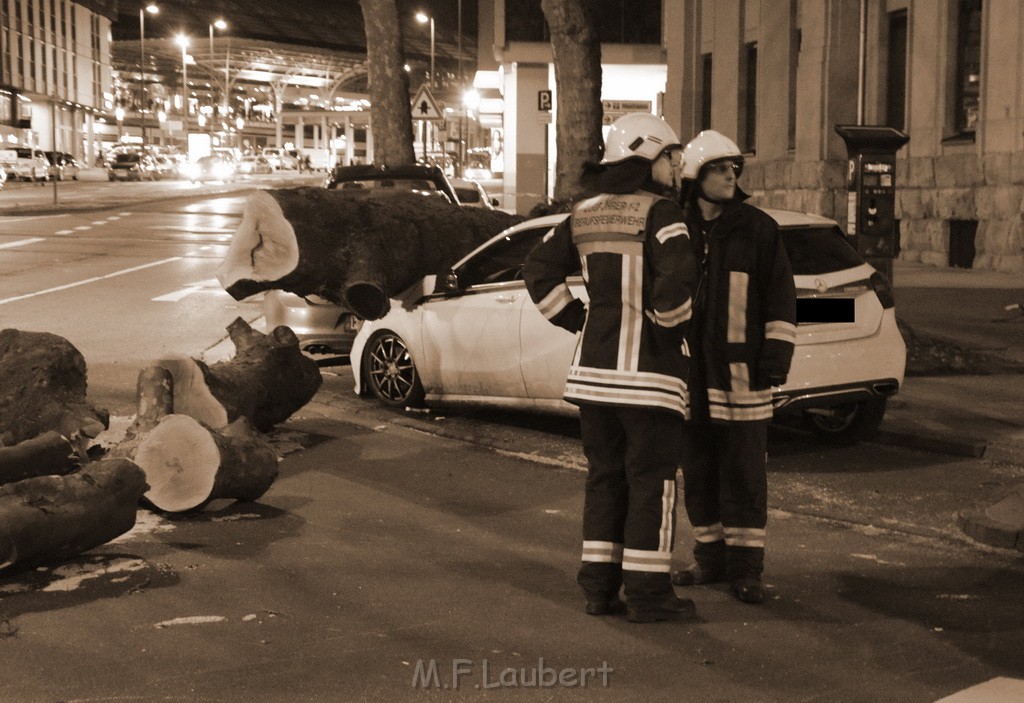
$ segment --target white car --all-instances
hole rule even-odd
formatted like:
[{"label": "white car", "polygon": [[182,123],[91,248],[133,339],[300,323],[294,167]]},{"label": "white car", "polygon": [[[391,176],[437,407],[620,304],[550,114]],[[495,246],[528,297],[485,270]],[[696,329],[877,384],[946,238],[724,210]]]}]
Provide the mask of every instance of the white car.
[{"label": "white car", "polygon": [[485,209],[496,209],[498,201],[494,198],[488,196],[481,184],[474,180],[458,178],[451,178],[450,181],[459,199],[460,204]]},{"label": "white car", "polygon": [[[466,401],[504,407],[571,412],[575,409],[561,398],[578,337],[550,324],[530,300],[520,273],[527,254],[566,214],[531,219],[500,233],[455,264],[445,276],[429,276],[403,293],[383,318],[364,322],[354,341],[350,357],[358,394],[371,394],[388,405],[399,406]],[[888,282],[856,253],[834,221],[814,215],[766,210],[780,225],[793,267],[798,297],[798,324],[795,354],[787,383],[774,391],[776,413],[800,412],[809,429],[834,442],[851,442],[871,435],[880,425],[888,398],[899,390],[904,376],[906,348],[896,324],[893,294]],[[581,276],[569,281],[573,294],[587,300]]]}]

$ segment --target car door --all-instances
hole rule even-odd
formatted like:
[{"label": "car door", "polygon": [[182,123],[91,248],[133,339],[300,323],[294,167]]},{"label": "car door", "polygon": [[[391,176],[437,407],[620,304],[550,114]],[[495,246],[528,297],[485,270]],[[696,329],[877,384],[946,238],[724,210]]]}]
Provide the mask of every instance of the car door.
[{"label": "car door", "polygon": [[[522,350],[521,365],[527,397],[542,400],[556,400],[562,398],[568,371],[580,337],[550,323],[532,302],[525,306],[521,318],[520,338]],[[589,302],[581,275],[568,278],[571,293],[585,302]]]},{"label": "car door", "polygon": [[432,300],[424,305],[422,328],[424,352],[432,366],[438,370],[439,388],[429,390],[448,396],[471,396],[513,398],[527,397],[521,369],[520,328],[524,307],[533,307],[522,279],[522,267],[527,254],[551,227],[518,230],[497,241],[468,260],[455,271],[459,284],[459,292],[449,297]]}]

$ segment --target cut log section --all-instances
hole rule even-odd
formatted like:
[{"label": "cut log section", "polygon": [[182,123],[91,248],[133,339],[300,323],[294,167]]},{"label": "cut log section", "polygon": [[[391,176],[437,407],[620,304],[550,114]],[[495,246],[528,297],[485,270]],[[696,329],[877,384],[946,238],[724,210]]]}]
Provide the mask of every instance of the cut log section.
[{"label": "cut log section", "polygon": [[220,428],[240,417],[247,417],[258,430],[265,432],[286,419],[312,399],[322,383],[320,371],[315,361],[301,353],[298,339],[289,327],[278,327],[268,335],[254,329],[240,317],[227,328],[230,337],[236,348],[236,354],[230,359],[210,365],[183,355],[167,355],[155,363],[173,375],[173,413],[187,415],[213,428]]},{"label": "cut log section", "polygon": [[79,458],[70,442],[58,432],[50,431],[31,439],[23,441],[12,447],[0,448],[0,485],[38,476],[69,474],[79,466]]},{"label": "cut log section", "polygon": [[68,438],[83,451],[87,439],[96,436],[109,426],[109,415],[86,402],[87,378],[86,364],[82,355],[68,340],[50,333],[5,329],[0,332],[0,446],[14,445],[52,430]]},{"label": "cut log section", "polygon": [[161,366],[153,365],[140,371],[137,381],[136,397],[137,403],[137,413],[132,425],[125,431],[125,438],[110,451],[107,456],[133,459],[136,450],[143,437],[157,425],[160,419],[174,412],[173,401],[174,397],[172,372]]},{"label": "cut log section", "polygon": [[103,544],[130,530],[135,524],[137,506],[147,486],[143,472],[135,464],[123,459],[105,459],[88,465],[80,472],[64,476],[47,476],[31,478],[0,486],[0,572],[65,559]]},{"label": "cut log section", "polygon": [[247,200],[241,224],[216,275],[229,294],[239,300],[265,290],[280,289],[304,296],[314,294],[350,309],[362,319],[380,319],[390,308],[389,300],[426,275],[439,274],[495,234],[521,221],[521,217],[502,212],[454,205],[441,198],[426,197],[413,193],[397,192],[391,197],[367,198],[354,197],[342,191],[307,187],[256,192]]},{"label": "cut log section", "polygon": [[135,453],[135,461],[144,472],[150,487],[144,497],[159,509],[170,512],[180,512],[200,508],[211,500],[225,498],[248,501],[257,500],[268,490],[278,475],[278,458],[270,443],[254,430],[246,418],[241,418],[219,431],[215,431],[188,416],[173,414],[165,417],[141,441]]}]

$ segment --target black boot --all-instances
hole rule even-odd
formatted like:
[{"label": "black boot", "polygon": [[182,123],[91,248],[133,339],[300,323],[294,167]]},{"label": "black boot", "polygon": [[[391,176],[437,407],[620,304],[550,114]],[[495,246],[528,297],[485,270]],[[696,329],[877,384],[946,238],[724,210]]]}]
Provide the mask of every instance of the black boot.
[{"label": "black boot", "polygon": [[734,595],[742,602],[750,604],[762,604],[765,598],[765,588],[759,576],[745,576],[732,580],[731,589]]},{"label": "black boot", "polygon": [[585,610],[586,614],[595,616],[618,615],[626,613],[626,603],[617,596],[610,597],[596,596],[586,598]]},{"label": "black boot", "polygon": [[696,616],[696,609],[693,600],[680,598],[673,594],[660,601],[632,601],[627,604],[627,621],[634,623],[649,623],[674,620],[694,620]]},{"label": "black boot", "polygon": [[677,571],[672,574],[672,582],[674,586],[689,587],[723,582],[727,580],[724,565],[719,566],[705,565],[694,563],[682,570]]}]

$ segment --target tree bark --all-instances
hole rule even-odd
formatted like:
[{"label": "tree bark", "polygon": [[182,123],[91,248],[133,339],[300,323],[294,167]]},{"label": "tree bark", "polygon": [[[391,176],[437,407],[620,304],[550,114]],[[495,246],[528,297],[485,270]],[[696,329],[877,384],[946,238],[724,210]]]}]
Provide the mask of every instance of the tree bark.
[{"label": "tree bark", "polygon": [[16,329],[0,330],[0,446],[17,444],[52,429],[68,438],[76,448],[84,453],[84,445],[109,425],[108,413],[96,409],[86,401],[87,381],[86,363],[80,352],[66,339],[49,333],[20,331]]},{"label": "tree bark", "polygon": [[144,472],[150,487],[144,497],[160,510],[178,512],[198,509],[214,499],[226,498],[249,501],[257,500],[269,489],[278,474],[278,458],[272,446],[254,430],[246,418],[240,418],[226,427],[215,431],[188,416],[173,414],[161,419],[157,425],[144,436],[135,454],[135,461]]},{"label": "tree bark", "polygon": [[135,464],[123,459],[107,459],[89,464],[80,472],[65,476],[46,476],[31,478],[0,486],[0,572],[65,559],[105,543],[130,530],[135,523],[137,505],[147,487],[144,474]]},{"label": "tree bark", "polygon": [[554,196],[555,201],[570,202],[583,194],[581,179],[584,164],[589,161],[599,161],[603,150],[601,87],[602,82],[601,49],[592,10],[585,0],[542,0],[541,6],[550,29],[556,87],[556,174]]},{"label": "tree bark", "polygon": [[281,289],[304,296],[313,294],[347,307],[365,320],[382,317],[390,307],[389,299],[427,275],[440,273],[489,238],[523,219],[503,212],[458,206],[406,192],[370,200],[320,188],[298,188],[258,192],[249,198],[225,259],[216,275],[229,294],[239,300],[264,290]]},{"label": "tree bark", "polygon": [[392,166],[413,164],[415,160],[413,141],[409,85],[402,48],[403,38],[395,0],[360,0],[367,42],[368,85],[371,107],[371,118],[374,141],[374,163]]},{"label": "tree bark", "polygon": [[12,447],[0,448],[0,485],[38,476],[69,474],[79,466],[79,459],[70,442],[58,432],[50,431],[24,441]]},{"label": "tree bark", "polygon": [[155,427],[161,418],[174,412],[173,374],[167,369],[156,364],[140,371],[137,381],[137,413],[132,425],[127,429],[123,440],[110,450],[108,457],[132,459],[139,444],[146,434]]},{"label": "tree bark", "polygon": [[268,335],[254,329],[240,317],[226,328],[237,352],[231,359],[210,365],[183,355],[168,355],[156,361],[155,365],[167,370],[172,376],[173,410],[175,414],[188,415],[214,428],[220,428],[241,417],[248,418],[258,430],[265,432],[286,419],[312,399],[323,380],[315,361],[301,353],[297,337],[288,327],[280,326]]}]

